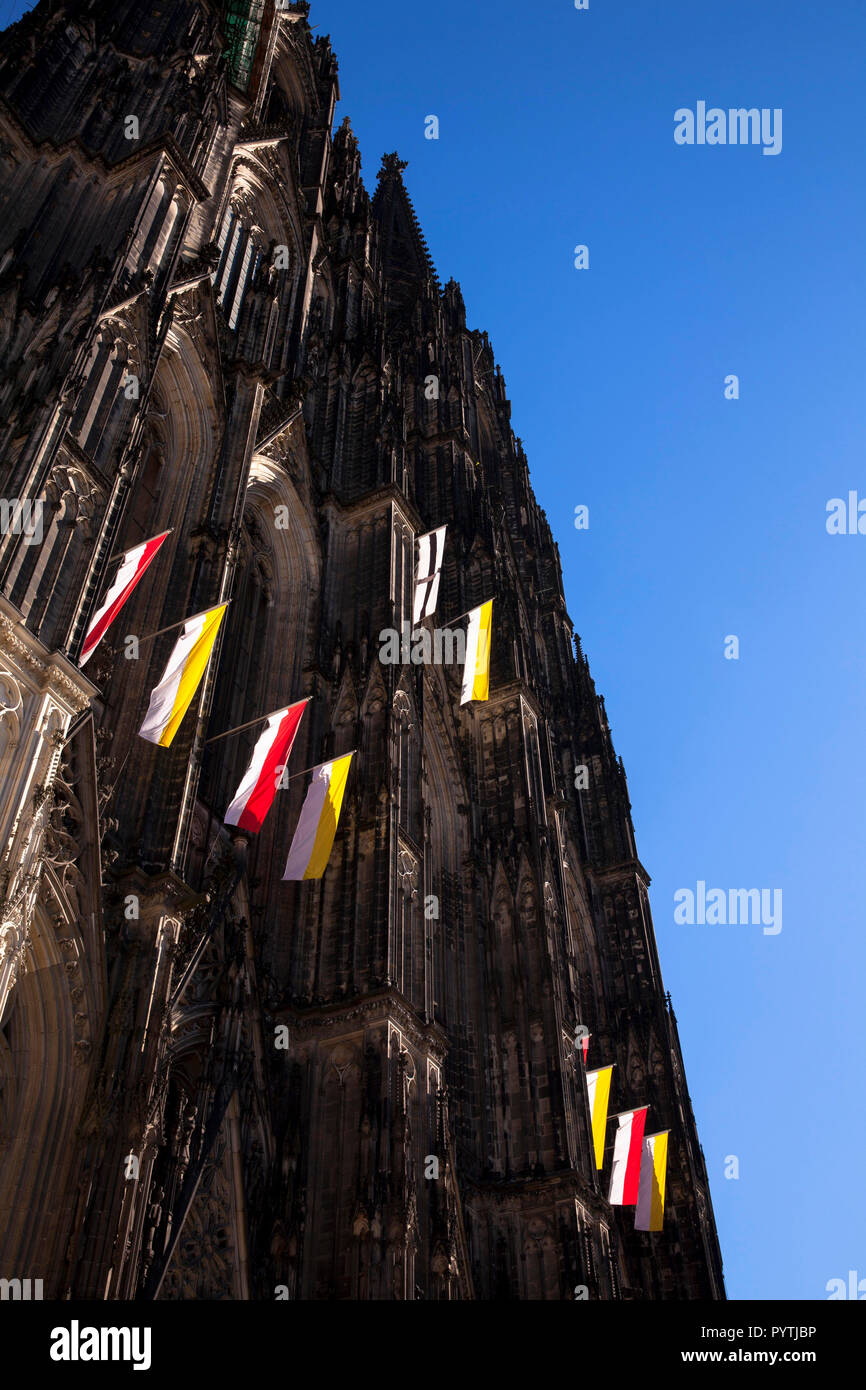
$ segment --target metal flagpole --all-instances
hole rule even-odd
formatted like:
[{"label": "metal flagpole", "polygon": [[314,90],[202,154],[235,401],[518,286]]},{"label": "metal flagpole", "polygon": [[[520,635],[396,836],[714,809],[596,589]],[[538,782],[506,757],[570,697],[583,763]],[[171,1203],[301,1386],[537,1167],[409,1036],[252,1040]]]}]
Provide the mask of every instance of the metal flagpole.
[{"label": "metal flagpole", "polygon": [[190,615],[190,616],[156,631],[138,638],[139,646],[142,642],[152,640],[159,636],[183,626],[195,618],[216,608],[223,606],[227,606],[233,601],[229,599],[217,604],[213,605],[212,609],[202,610],[202,613]]},{"label": "metal flagpole", "polygon": [[359,751],[355,749],[343,754],[338,754],[331,758],[325,759],[324,762],[312,766],[298,771],[285,778],[284,781],[289,781],[313,771],[320,767],[324,766],[328,763],[337,761],[345,757],[353,756]]},{"label": "metal flagpole", "polygon": [[[129,552],[126,550],[122,552],[117,552],[111,556],[103,563],[107,566],[116,560],[124,557]],[[167,539],[167,536],[173,533],[174,528],[167,528],[166,533],[162,533]],[[138,548],[137,546],[129,546],[130,550]],[[148,543],[146,542],[140,542],[137,544],[142,545]]]},{"label": "metal flagpole", "polygon": [[493,599],[483,600],[482,603],[474,606],[473,608],[450,619],[443,625],[447,626],[460,620],[468,616],[486,603],[495,601],[495,595]]},{"label": "metal flagpole", "polygon": [[[265,721],[281,711],[275,710],[267,714],[242,724],[211,738],[204,740],[204,747],[218,741],[238,732],[243,731]],[[297,704],[301,703],[305,704],[309,702],[312,697],[306,697],[305,699],[294,703]],[[293,707],[292,706],[284,707],[286,711]]]}]

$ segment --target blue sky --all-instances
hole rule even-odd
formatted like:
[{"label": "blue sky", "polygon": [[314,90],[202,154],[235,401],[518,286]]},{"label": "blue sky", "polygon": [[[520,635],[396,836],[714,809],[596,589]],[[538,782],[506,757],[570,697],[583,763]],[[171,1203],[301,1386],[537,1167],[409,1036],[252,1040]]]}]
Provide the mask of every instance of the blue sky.
[{"label": "blue sky", "polygon": [[[527,448],[534,485],[560,547],[568,602],[628,772],[639,852],[653,879],[651,895],[663,970],[677,1013],[691,1095],[708,1164],[730,1298],[825,1299],[828,1279],[866,1276],[865,1115],[861,1078],[864,956],[863,841],[866,536],[828,536],[826,502],[866,488],[864,460],[864,178],[862,98],[866,19],[861,0],[731,0],[719,7],[688,0],[593,0],[585,13],[566,0],[530,6],[511,0],[439,0],[433,5],[316,0],[309,19],[331,37],[342,71],[337,121],[350,114],[371,192],[382,152],[397,149],[409,163],[405,178],[440,276],[461,281],[471,326],[488,330],[513,403],[512,423]],[[679,147],[673,139],[675,109],[706,105],[783,109],[783,151],[774,157],[753,146]],[[672,895],[701,879],[710,887],[782,889],[783,931],[765,936],[759,926],[676,925]],[[573,268],[575,245],[589,246],[589,270]],[[590,507],[589,530],[573,528],[576,505]],[[725,400],[724,380],[737,373],[741,398]],[[739,636],[740,660],[723,657],[727,635]],[[439,116],[440,139],[424,140],[427,115]],[[724,1179],[726,1156],[739,1157],[739,1180]],[[4,24],[21,8],[0,0]]]}]

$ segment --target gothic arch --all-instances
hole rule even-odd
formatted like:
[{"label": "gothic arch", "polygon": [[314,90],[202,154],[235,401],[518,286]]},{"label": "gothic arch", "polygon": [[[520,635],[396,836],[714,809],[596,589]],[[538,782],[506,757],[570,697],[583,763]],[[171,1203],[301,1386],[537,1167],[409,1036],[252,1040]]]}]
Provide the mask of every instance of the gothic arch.
[{"label": "gothic arch", "polygon": [[[318,536],[301,497],[282,464],[257,454],[251,464],[244,508],[242,540],[222,651],[225,655],[216,674],[211,730],[216,734],[303,699],[311,693],[305,671],[310,658],[320,585],[321,559]],[[205,756],[202,796],[221,819],[248,763],[255,742],[262,730],[261,724],[214,745]],[[297,817],[302,778],[278,793],[271,811],[253,847],[257,873],[280,879],[289,843],[290,808]],[[288,774],[318,760],[324,713],[315,699],[306,707],[293,750]]]},{"label": "gothic arch", "polygon": [[[448,729],[435,693],[441,679],[438,670],[428,668],[425,672],[425,733],[424,754],[426,773],[426,797],[430,815],[430,845],[434,864],[449,874],[459,874],[462,859],[468,848],[465,817],[455,817],[454,789],[459,788],[464,801],[468,800],[462,769],[456,757]],[[447,686],[444,692],[439,690],[440,701],[448,698]]]},{"label": "gothic arch", "polygon": [[[127,772],[114,793],[113,814],[120,823],[137,829],[117,850],[136,857],[142,840],[152,844],[172,833],[162,810],[164,796],[151,794],[142,813],[142,791],[135,778],[159,778],[168,763],[136,736],[151,691],[161,677],[170,648],[166,641],[144,644],[135,665],[136,679],[130,691],[127,678],[130,668],[121,653],[125,634],[145,635],[192,615],[187,606],[192,569],[190,552],[200,545],[206,564],[212,542],[201,520],[211,515],[223,417],[219,375],[205,369],[200,351],[195,312],[169,327],[156,372],[148,421],[152,458],[163,462],[150,484],[154,493],[144,509],[149,517],[148,534],[171,531],[147,575],[147,583],[140,583],[123,609],[123,620],[110,632],[99,654],[111,672],[106,677],[106,702],[114,729],[113,748],[130,751]],[[141,540],[135,506],[145,476],[140,475],[127,520],[117,539],[116,550],[126,549],[128,532],[135,531],[131,544]],[[209,312],[206,302],[198,300],[200,315]]]},{"label": "gothic arch", "polygon": [[[187,313],[183,324],[175,320],[169,329],[156,374],[154,403],[150,415],[155,443],[165,458],[165,491],[161,496],[160,526],[178,525],[181,517],[191,503],[200,507],[213,472],[213,463],[219,444],[218,436],[223,413],[216,389],[218,382],[206,367],[200,354],[197,331],[198,318],[206,311],[203,305]],[[165,403],[164,414],[159,411],[159,402]]]},{"label": "gothic arch", "polygon": [[[0,1179],[0,1267],[45,1279],[51,1297],[63,1296],[56,1280],[64,1267],[61,1204],[76,1180],[73,1169],[74,1137],[83,1109],[92,1061],[91,1042],[85,1038],[88,996],[80,965],[85,950],[73,923],[66,921],[62,912],[53,918],[43,897],[34,910],[28,937],[26,966],[15,987],[10,1012],[3,1025],[5,1058],[17,1077],[14,1094],[4,1095],[3,1116],[5,1132],[0,1137],[4,1178]],[[53,1241],[45,1239],[45,1231],[58,1231]]]},{"label": "gothic arch", "polygon": [[282,244],[288,244],[293,260],[299,259],[303,235],[296,208],[284,198],[271,170],[252,154],[245,153],[236,158],[227,187],[227,192],[220,211],[219,226],[229,206],[234,208],[248,229],[258,228],[267,239]]},{"label": "gothic arch", "polygon": [[599,1002],[605,998],[604,983],[599,953],[589,907],[586,902],[585,896],[571,869],[572,856],[577,857],[573,848],[570,844],[567,848],[568,859],[564,867],[564,879],[577,975],[577,992],[582,1017],[577,1021],[594,1031],[602,1021],[598,1016]]},{"label": "gothic arch", "polygon": [[[219,255],[213,278],[215,299],[221,306],[229,327],[238,331],[238,347],[249,360],[263,360],[276,369],[288,360],[299,310],[299,292],[307,271],[303,229],[299,219],[290,172],[277,152],[268,150],[260,158],[247,150],[235,160],[212,233]],[[271,246],[286,248],[288,264],[277,263],[271,256]]]},{"label": "gothic arch", "polygon": [[95,481],[89,470],[61,454],[50,475],[41,500],[43,537],[41,544],[20,543],[9,572],[9,583],[12,600],[25,616],[31,629],[40,628],[45,644],[60,645],[65,637],[65,626],[71,616],[74,597],[90,556],[97,517],[101,516],[106,493]]},{"label": "gothic arch", "polygon": [[332,365],[329,391],[340,399],[333,445],[334,450],[335,480],[349,494],[358,489],[366,478],[371,476],[370,469],[375,458],[378,423],[378,404],[379,378],[377,368],[366,352],[346,381],[336,378],[336,364]]},{"label": "gothic arch", "polygon": [[306,65],[298,61],[299,55],[296,47],[287,33],[283,30],[277,36],[273,58],[270,70],[270,87],[280,92],[290,113],[301,116],[311,101],[315,101],[316,95],[314,80]]}]

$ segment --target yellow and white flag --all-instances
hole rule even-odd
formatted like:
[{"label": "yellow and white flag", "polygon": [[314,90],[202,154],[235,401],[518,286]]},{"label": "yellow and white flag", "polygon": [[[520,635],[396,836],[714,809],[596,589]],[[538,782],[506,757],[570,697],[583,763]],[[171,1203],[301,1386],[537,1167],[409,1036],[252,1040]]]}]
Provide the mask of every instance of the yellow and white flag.
[{"label": "yellow and white flag", "polygon": [[663,1228],[663,1221],[668,1141],[668,1130],[651,1135],[645,1135],[643,1140],[638,1197],[635,1214],[635,1230],[658,1231]]},{"label": "yellow and white flag", "polygon": [[468,612],[469,622],[466,637],[466,654],[461,701],[461,706],[474,700],[487,701],[489,693],[489,677],[492,607],[493,599]]},{"label": "yellow and white flag", "polygon": [[152,691],[147,715],[139,733],[144,739],[164,747],[170,746],[199,685],[208,663],[219,628],[228,605],[223,604],[186,619],[159,684]]},{"label": "yellow and white flag", "polygon": [[353,752],[314,768],[290,849],[283,880],[294,881],[321,878],[327,865],[335,836]]},{"label": "yellow and white flag", "polygon": [[586,1073],[594,1150],[597,1170],[603,1168],[604,1141],[608,1110],[613,1065],[598,1070]]}]

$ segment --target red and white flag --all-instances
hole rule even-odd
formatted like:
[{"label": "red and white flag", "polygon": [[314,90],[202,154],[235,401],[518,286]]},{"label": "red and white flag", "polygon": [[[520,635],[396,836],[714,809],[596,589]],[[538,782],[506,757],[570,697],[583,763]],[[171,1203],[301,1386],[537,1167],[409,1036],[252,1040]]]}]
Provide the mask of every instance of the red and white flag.
[{"label": "red and white flag", "polygon": [[620,1113],[616,1118],[619,1122],[615,1138],[608,1203],[618,1205],[635,1205],[638,1199],[642,1146],[648,1106],[633,1111]]},{"label": "red and white flag", "polygon": [[254,748],[251,760],[233,800],[224,816],[225,823],[253,833],[258,833],[271,806],[308,700],[307,699],[275,712],[267,717],[267,723]]},{"label": "red and white flag", "polygon": [[78,666],[84,666],[108,628],[121,609],[170,532],[167,531],[122,554],[120,567],[99,609],[94,616],[85,636]]}]

